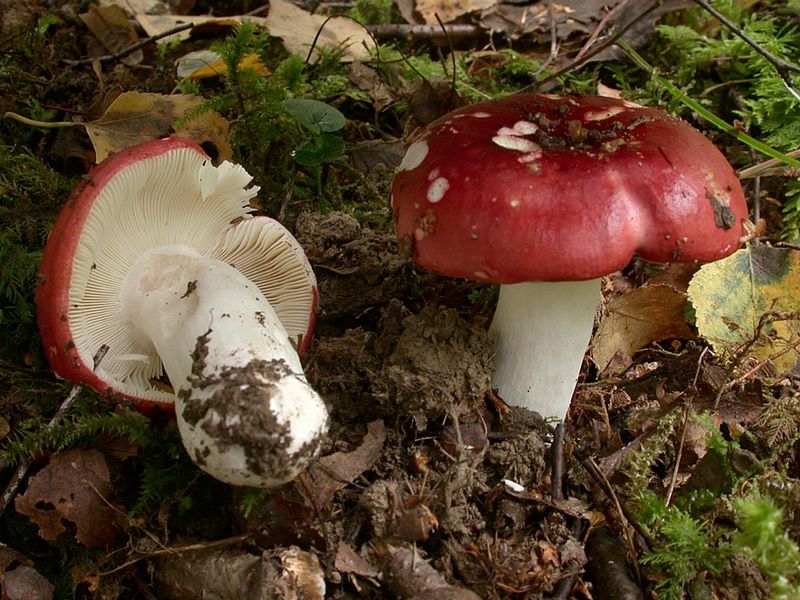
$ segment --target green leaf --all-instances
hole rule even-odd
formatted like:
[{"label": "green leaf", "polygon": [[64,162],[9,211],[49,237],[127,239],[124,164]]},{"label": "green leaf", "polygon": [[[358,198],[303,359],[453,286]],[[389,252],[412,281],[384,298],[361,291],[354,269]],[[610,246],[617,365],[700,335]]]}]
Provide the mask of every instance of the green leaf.
[{"label": "green leaf", "polygon": [[[758,360],[773,356],[770,361],[779,372],[791,369],[797,364],[800,353],[798,342],[800,334],[800,252],[763,246],[755,246],[739,251],[727,258],[702,266],[688,286],[688,295],[696,313],[696,324],[700,335],[710,342],[718,353],[729,356],[745,348],[754,338],[759,337],[747,350],[747,354]],[[771,312],[790,313],[788,319],[767,318],[759,334],[758,327],[762,315]]]},{"label": "green leaf", "polygon": [[327,104],[313,99],[294,98],[283,101],[283,105],[286,111],[304,127],[316,135],[325,132],[334,132],[344,127],[346,123],[344,115],[335,108]]},{"label": "green leaf", "polygon": [[304,166],[318,166],[324,163],[331,162],[343,154],[345,149],[345,145],[343,139],[339,136],[327,133],[323,133],[312,140],[301,145],[294,151],[293,156],[298,163]]}]

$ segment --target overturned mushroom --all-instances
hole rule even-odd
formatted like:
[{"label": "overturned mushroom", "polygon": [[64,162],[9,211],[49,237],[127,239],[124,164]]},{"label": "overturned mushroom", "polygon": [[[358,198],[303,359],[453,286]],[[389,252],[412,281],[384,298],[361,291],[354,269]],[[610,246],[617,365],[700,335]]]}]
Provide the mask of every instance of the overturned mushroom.
[{"label": "overturned mushroom", "polygon": [[[42,281],[37,290],[38,320],[46,355],[57,375],[134,401],[145,412],[158,405],[171,411],[173,403],[184,446],[196,464],[215,477],[230,484],[266,487],[278,485],[294,478],[316,454],[328,425],[326,406],[304,377],[298,353],[307,347],[314,323],[317,300],[316,279],[300,246],[287,230],[271,218],[250,216],[249,201],[259,189],[247,186],[252,179],[242,167],[225,162],[215,168],[200,148],[187,141],[171,138],[138,145],[110,157],[92,170],[58,218],[45,249],[41,269]],[[101,363],[93,369],[92,358],[101,346],[109,347]],[[174,392],[159,379],[165,371]]]},{"label": "overturned mushroom", "polygon": [[427,126],[410,141],[393,186],[392,203],[398,238],[419,264],[441,274],[501,284],[499,302],[490,330],[497,347],[495,386],[509,403],[527,407],[549,417],[565,418],[590,335],[600,296],[599,278],[624,267],[637,252],[645,260],[669,262],[703,262],[721,259],[737,250],[747,212],[741,185],[727,160],[698,130],[661,111],[610,98],[521,94],[457,109]]}]

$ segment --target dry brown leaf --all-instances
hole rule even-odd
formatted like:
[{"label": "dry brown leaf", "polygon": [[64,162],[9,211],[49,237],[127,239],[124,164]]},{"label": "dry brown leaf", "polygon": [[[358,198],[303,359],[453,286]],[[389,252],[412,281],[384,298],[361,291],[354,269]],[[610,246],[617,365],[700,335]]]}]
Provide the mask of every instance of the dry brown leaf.
[{"label": "dry brown leaf", "polygon": [[417,0],[416,5],[416,9],[423,17],[426,23],[431,24],[438,24],[437,17],[446,23],[450,22],[464,15],[489,8],[497,4],[497,0]]},{"label": "dry brown leaf", "polygon": [[591,355],[600,370],[605,370],[614,359],[615,363],[628,364],[634,352],[654,341],[672,338],[691,338],[695,336],[688,326],[684,312],[686,304],[686,292],[666,282],[651,281],[643,286],[615,299],[609,304],[606,315],[601,321],[593,340]]},{"label": "dry brown leaf", "polygon": [[378,420],[368,424],[366,433],[360,446],[350,452],[337,452],[322,458],[308,470],[308,475],[312,483],[309,487],[310,492],[313,496],[313,506],[324,507],[332,500],[335,492],[345,487],[374,465],[380,457],[386,436],[383,421]]},{"label": "dry brown leaf", "polygon": [[3,600],[50,600],[53,598],[54,586],[32,567],[26,565],[22,565],[6,572],[2,576],[2,582]]},{"label": "dry brown leaf", "polygon": [[395,99],[389,87],[385,82],[383,77],[373,68],[361,62],[356,61],[351,64],[348,76],[349,81],[354,84],[361,90],[367,93],[372,101],[375,111],[378,113],[395,101]]},{"label": "dry brown leaf", "polygon": [[143,14],[161,14],[167,12],[170,8],[169,3],[164,0],[100,0],[100,6],[108,6],[115,5],[127,11],[132,15]]},{"label": "dry brown leaf", "polygon": [[[370,58],[370,48],[374,48],[374,42],[365,28],[353,20],[343,17],[336,17],[329,20],[324,16],[309,13],[286,0],[271,0],[269,13],[266,19],[266,26],[271,36],[281,38],[286,49],[291,53],[305,57],[317,37],[316,46],[331,50],[339,48],[345,48],[342,60],[346,62],[356,60],[365,61]],[[311,62],[319,61],[319,52],[312,53]]]},{"label": "dry brown leaf", "polygon": [[[346,62],[357,60],[368,60],[370,53],[368,48],[374,48],[374,43],[367,30],[353,20],[343,17],[338,17],[328,20],[325,16],[312,14],[296,6],[287,0],[271,0],[268,17],[236,16],[224,17],[164,15],[136,15],[137,19],[148,35],[157,35],[183,24],[194,23],[194,27],[160,39],[158,44],[178,39],[187,40],[200,28],[217,27],[223,29],[228,29],[245,20],[267,28],[271,36],[281,38],[285,47],[289,52],[305,57],[314,42],[318,32],[322,29],[316,41],[316,46],[330,50],[345,48],[342,60]],[[318,60],[319,55],[316,51],[312,56],[312,62]]]},{"label": "dry brown leaf", "polygon": [[103,456],[99,451],[75,449],[54,455],[48,464],[30,479],[26,493],[16,498],[15,507],[18,512],[29,517],[38,527],[40,537],[51,542],[67,530],[66,522],[74,525],[76,540],[87,547],[103,547],[113,542],[120,530],[115,526],[116,512],[106,503],[112,492],[109,470]]},{"label": "dry brown leaf", "polygon": [[[115,5],[93,7],[86,13],[80,15],[81,20],[109,53],[118,52],[131,46],[138,42],[138,36],[129,21],[123,9]],[[139,64],[143,59],[143,50],[137,50],[119,60],[127,65]]]},{"label": "dry brown leaf", "polygon": [[340,541],[337,547],[337,551],[334,560],[334,568],[341,573],[345,574],[350,573],[364,577],[378,577],[380,573],[377,568],[372,565],[362,557],[348,544]]},{"label": "dry brown leaf", "polygon": [[159,39],[156,43],[161,44],[178,40],[189,40],[197,28],[216,27],[220,29],[221,35],[225,35],[229,30],[245,20],[260,26],[266,26],[264,17],[242,16],[235,16],[217,17],[206,15],[191,15],[187,16],[172,14],[151,15],[137,14],[136,19],[149,36],[159,35],[177,26],[189,23],[195,24],[193,28],[181,31]]}]

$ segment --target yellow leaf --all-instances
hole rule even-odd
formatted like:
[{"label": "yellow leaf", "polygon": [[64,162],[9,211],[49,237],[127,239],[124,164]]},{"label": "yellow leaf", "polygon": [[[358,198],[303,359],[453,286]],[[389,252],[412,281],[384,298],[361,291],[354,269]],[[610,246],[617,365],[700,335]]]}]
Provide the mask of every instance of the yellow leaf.
[{"label": "yellow leaf", "polygon": [[[98,120],[85,124],[87,132],[95,149],[97,163],[104,160],[108,155],[143,142],[168,136],[172,133],[172,125],[203,100],[199,97],[187,95],[164,95],[148,93],[129,92],[119,95]],[[192,127],[184,127],[182,136],[201,144],[213,140],[215,145],[225,146],[227,142],[227,122],[221,123],[222,117],[215,113],[207,113],[196,118]],[[202,126],[206,121],[209,125],[208,131]],[[225,142],[219,138],[221,133]]]},{"label": "yellow leaf", "polygon": [[[689,285],[688,294],[695,311],[698,331],[720,355],[730,357],[746,349],[747,356],[759,361],[767,359],[779,373],[796,367],[800,358],[800,257],[799,251],[759,246],[740,250],[728,258],[702,266]],[[791,318],[783,320],[767,319],[761,331],[757,332],[759,322],[764,314],[770,312],[788,313]],[[750,348],[745,346],[757,337]]]}]

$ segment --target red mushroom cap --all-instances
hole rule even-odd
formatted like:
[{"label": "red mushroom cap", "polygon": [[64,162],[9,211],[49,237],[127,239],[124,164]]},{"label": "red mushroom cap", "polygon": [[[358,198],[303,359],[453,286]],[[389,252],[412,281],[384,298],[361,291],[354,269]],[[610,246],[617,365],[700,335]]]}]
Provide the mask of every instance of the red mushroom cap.
[{"label": "red mushroom cap", "polygon": [[719,150],[696,129],[662,111],[604,97],[561,97],[539,94],[522,94],[460,108],[424,128],[409,146],[393,185],[392,204],[398,237],[423,267],[446,275],[504,283],[593,279],[620,269],[637,253],[646,260],[669,262],[713,261],[733,253],[739,245],[748,208],[737,175]]},{"label": "red mushroom cap", "polygon": [[[131,207],[140,201],[142,207],[132,225],[125,230],[131,239],[122,240],[129,258],[152,243],[202,245],[197,250],[223,261],[241,263],[239,269],[255,283],[268,298],[301,352],[308,347],[315,322],[318,296],[314,276],[296,242],[292,239],[270,255],[293,256],[305,271],[305,283],[295,285],[294,298],[308,291],[303,307],[277,307],[271,291],[265,288],[276,275],[265,266],[267,259],[252,256],[252,248],[262,251],[270,242],[260,229],[273,224],[282,230],[271,237],[291,237],[279,224],[265,217],[250,218],[251,208],[239,198],[227,201],[223,190],[214,208],[201,208],[200,192],[180,190],[180,186],[197,180],[197,169],[209,158],[199,146],[187,140],[167,138],[134,146],[113,155],[94,167],[74,191],[70,200],[62,209],[50,234],[40,268],[40,283],[36,291],[37,317],[44,350],[51,367],[60,377],[89,386],[102,393],[111,392],[134,401],[145,413],[157,405],[171,410],[172,394],[154,388],[148,391],[122,386],[110,363],[116,360],[113,347],[96,371],[91,360],[97,349],[98,339],[82,347],[75,330],[76,296],[83,300],[82,291],[75,291],[75,281],[84,286],[97,266],[90,260],[76,258],[87,237],[98,238],[108,234],[104,231],[131,215],[122,215],[121,206]],[[136,191],[127,196],[110,191],[124,176],[138,181]],[[91,309],[100,313],[118,303],[112,288],[107,299],[90,298]],[[158,175],[147,163],[169,153],[174,153]],[[86,255],[103,257],[102,242],[92,238]],[[117,310],[99,317],[110,322],[122,320]],[[158,214],[161,207],[173,206],[175,211]],[[211,231],[198,235],[208,221]],[[170,239],[157,241],[167,231]],[[120,282],[109,280],[110,287]],[[116,194],[112,203],[108,194]],[[121,347],[119,338],[113,341]]]}]

